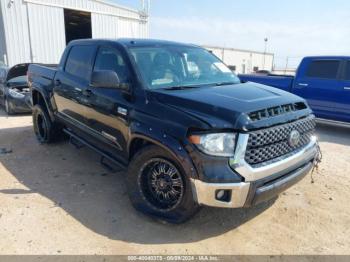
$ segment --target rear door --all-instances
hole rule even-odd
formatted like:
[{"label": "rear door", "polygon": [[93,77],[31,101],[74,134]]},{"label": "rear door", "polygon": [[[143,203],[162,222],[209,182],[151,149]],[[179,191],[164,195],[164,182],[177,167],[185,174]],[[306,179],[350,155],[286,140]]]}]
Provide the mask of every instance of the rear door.
[{"label": "rear door", "polygon": [[313,110],[317,117],[336,120],[342,107],[341,102],[341,97],[343,93],[343,88],[340,88],[339,83],[339,77],[341,73],[341,59],[314,59],[309,62],[305,69],[305,74],[296,78],[293,93],[306,99],[308,103]]},{"label": "rear door", "polygon": [[339,89],[342,90],[342,94],[339,99],[340,105],[340,110],[339,110],[341,114],[341,121],[350,122],[350,60],[345,60],[343,65],[342,76],[340,80],[339,81]]},{"label": "rear door", "polygon": [[54,80],[54,96],[58,111],[61,116],[69,120],[79,124],[86,125],[85,109],[89,102],[88,99],[89,94],[88,93],[92,69],[92,66],[97,47],[93,45],[74,45],[70,50],[65,64],[63,70],[58,71]]}]

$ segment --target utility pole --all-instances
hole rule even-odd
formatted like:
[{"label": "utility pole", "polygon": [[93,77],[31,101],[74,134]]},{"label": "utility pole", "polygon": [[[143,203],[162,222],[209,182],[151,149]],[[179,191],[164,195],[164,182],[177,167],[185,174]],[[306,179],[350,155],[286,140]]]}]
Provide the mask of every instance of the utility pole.
[{"label": "utility pole", "polygon": [[[141,20],[143,24],[147,24],[149,20],[149,14],[150,10],[151,0],[141,0],[141,10],[139,12]],[[148,24],[146,30],[143,34],[147,35],[148,37],[149,31],[149,26]]]},{"label": "utility pole", "polygon": [[264,38],[264,47],[263,62],[263,68],[261,69],[265,69],[265,62],[266,56],[267,46],[268,38],[266,38],[268,37]]},{"label": "utility pole", "polygon": [[149,14],[151,2],[150,0],[141,0],[141,8],[142,12],[148,16]]},{"label": "utility pole", "polygon": [[288,55],[286,59],[285,73],[286,75],[287,72],[289,60],[289,59]]}]

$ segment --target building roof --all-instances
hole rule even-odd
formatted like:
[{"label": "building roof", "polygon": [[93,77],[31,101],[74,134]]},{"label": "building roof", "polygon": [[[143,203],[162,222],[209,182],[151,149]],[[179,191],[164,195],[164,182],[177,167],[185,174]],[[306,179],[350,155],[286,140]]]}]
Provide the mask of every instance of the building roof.
[{"label": "building roof", "polygon": [[113,2],[111,2],[108,0],[92,0],[94,1],[114,7],[122,9],[129,11],[136,12],[140,11],[138,10],[133,8],[127,7],[123,5],[118,4]]},{"label": "building roof", "polygon": [[323,60],[332,59],[349,59],[350,57],[350,56],[339,55],[335,55],[331,56],[333,55],[323,56],[324,55],[320,56],[307,56],[303,58],[312,59],[318,59],[322,60],[323,58]]},{"label": "building roof", "polygon": [[[91,1],[83,0],[68,0],[64,1],[52,0],[22,0],[26,3],[32,3],[30,4],[49,6],[69,9],[94,13],[106,15],[116,16],[123,17],[131,19],[140,19],[141,14],[140,10],[138,10],[113,3],[106,0],[89,0]],[[143,18],[145,19],[148,17],[146,16]]]}]

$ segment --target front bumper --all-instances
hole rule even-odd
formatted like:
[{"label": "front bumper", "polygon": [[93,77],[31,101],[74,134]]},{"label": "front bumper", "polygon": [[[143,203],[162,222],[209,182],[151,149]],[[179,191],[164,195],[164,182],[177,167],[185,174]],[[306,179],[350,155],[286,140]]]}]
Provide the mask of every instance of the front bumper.
[{"label": "front bumper", "polygon": [[[314,165],[314,161],[318,154],[318,147],[316,137],[312,137],[309,144],[299,151],[285,157],[274,162],[259,167],[253,168],[244,162],[244,150],[237,148],[242,152],[236,152],[236,158],[230,162],[232,169],[244,177],[245,181],[238,183],[208,183],[195,179],[191,179],[192,188],[194,197],[198,204],[217,207],[235,208],[252,206],[271,199],[299,181],[311,171]],[[223,200],[217,197],[217,192],[224,190],[226,196]],[[238,157],[240,153],[241,158]]]}]

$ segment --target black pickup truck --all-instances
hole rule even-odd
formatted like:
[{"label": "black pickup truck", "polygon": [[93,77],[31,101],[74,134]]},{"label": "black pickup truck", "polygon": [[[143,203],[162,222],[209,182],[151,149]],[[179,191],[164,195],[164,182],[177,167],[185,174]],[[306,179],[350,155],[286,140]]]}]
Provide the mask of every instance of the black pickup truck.
[{"label": "black pickup truck", "polygon": [[57,68],[47,67],[40,65],[31,65],[28,72],[28,79],[32,97],[34,131],[40,143],[51,143],[63,132],[69,134],[72,139],[97,151],[103,158],[127,168],[127,187],[131,201],[135,208],[149,215],[159,217],[169,222],[178,223],[189,219],[201,205],[230,208],[249,207],[272,198],[304,177],[313,167],[318,156],[317,140],[314,134],[315,124],[313,115],[305,100],[287,92],[259,84],[241,82],[222,61],[208,51],[198,46],[158,40],[120,39],[116,40],[80,40],[71,42],[67,47]]}]

